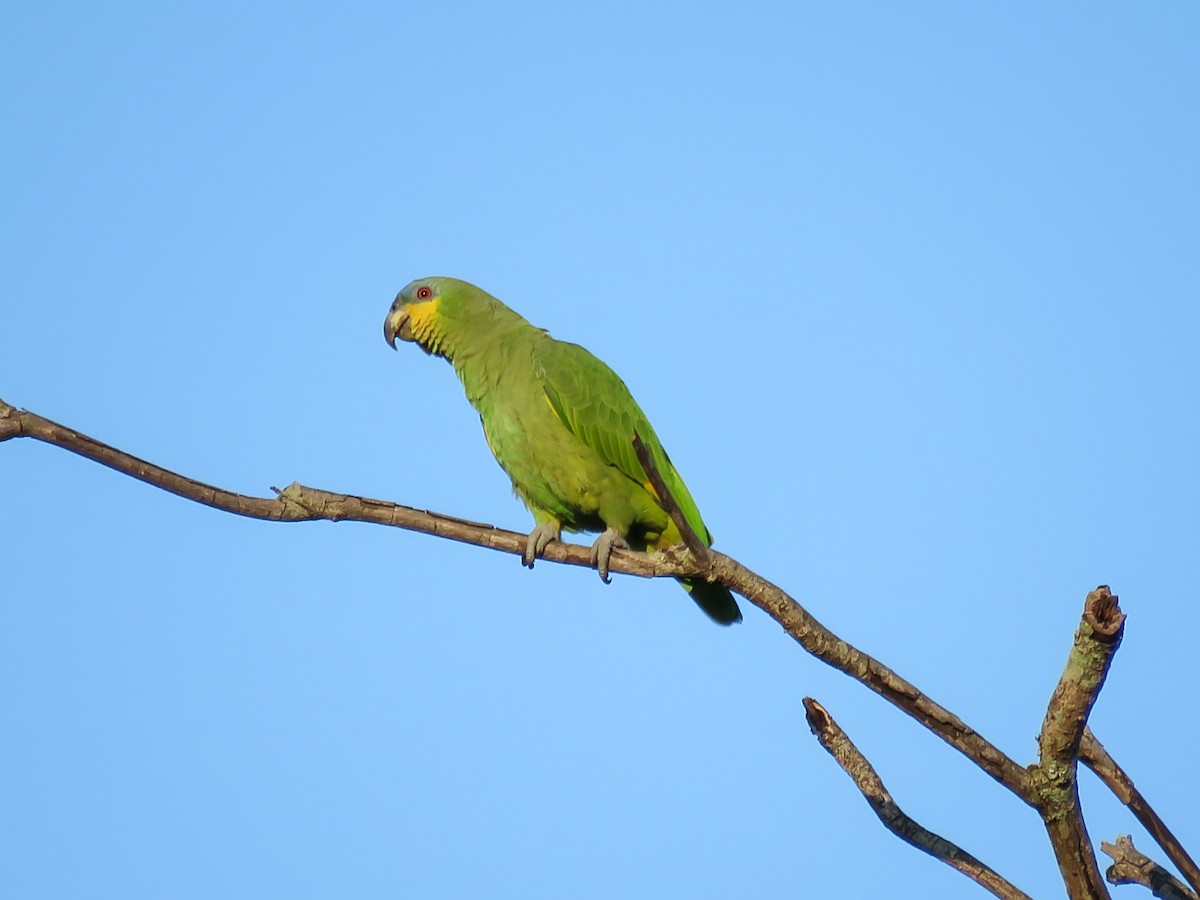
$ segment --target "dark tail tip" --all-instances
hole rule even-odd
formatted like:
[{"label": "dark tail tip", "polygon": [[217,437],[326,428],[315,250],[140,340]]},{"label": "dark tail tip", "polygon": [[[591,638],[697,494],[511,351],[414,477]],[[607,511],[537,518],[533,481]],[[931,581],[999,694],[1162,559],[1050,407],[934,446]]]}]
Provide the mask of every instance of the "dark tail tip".
[{"label": "dark tail tip", "polygon": [[733,594],[724,586],[699,579],[681,578],[679,582],[703,611],[715,622],[723,626],[731,625],[742,621],[742,615]]}]

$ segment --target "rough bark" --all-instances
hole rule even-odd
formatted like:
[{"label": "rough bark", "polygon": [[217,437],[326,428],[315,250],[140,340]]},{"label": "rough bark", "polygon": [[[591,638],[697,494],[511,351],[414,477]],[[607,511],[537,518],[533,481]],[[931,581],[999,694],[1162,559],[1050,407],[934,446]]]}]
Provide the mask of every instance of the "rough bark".
[{"label": "rough bark", "polygon": [[1037,807],[1045,825],[1070,898],[1107,898],[1109,894],[1100,873],[1080,805],[1077,784],[1077,760],[1088,717],[1102,686],[1123,632],[1125,616],[1107,585],[1102,585],[1087,595],[1082,618],[1063,673],[1052,695],[1039,737],[1039,763],[1029,771]]}]

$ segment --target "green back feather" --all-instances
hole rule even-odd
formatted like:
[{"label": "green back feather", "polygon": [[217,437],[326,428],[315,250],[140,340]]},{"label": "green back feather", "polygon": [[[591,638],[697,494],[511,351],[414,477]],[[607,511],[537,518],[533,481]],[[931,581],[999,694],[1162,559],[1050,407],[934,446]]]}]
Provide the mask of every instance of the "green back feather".
[{"label": "green back feather", "polygon": [[640,436],[690,526],[707,545],[713,543],[696,504],[649,422],[624,383],[612,369],[580,345],[548,339],[538,345],[534,354],[536,373],[552,409],[562,424],[608,463],[639,484],[644,485],[649,481],[631,443],[635,433]]}]

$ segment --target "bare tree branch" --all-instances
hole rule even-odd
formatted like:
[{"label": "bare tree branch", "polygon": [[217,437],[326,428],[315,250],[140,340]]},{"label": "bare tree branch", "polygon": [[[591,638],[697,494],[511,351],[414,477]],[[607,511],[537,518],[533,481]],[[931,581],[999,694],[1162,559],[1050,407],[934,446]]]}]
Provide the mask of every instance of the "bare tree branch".
[{"label": "bare tree branch", "polygon": [[[1073,871],[1099,873],[1078,810],[1074,760],[1078,752],[1137,815],[1190,880],[1197,874],[1195,865],[1122,772],[1084,726],[1120,637],[1120,612],[1110,594],[1093,592],[1063,677],[1050,704],[1039,742],[1041,764],[1028,771],[884,664],[835,636],[783,590],[722,553],[702,547],[703,553],[681,554],[671,549],[653,555],[614,550],[611,571],[646,577],[703,577],[724,584],[764,611],[808,652],[871,689],[929,729],[1042,814],[1056,847],[1074,847]],[[526,535],[480,523],[379,500],[323,491],[293,483],[272,498],[249,497],[195,481],[137,458],[35,414],[14,408],[0,400],[0,441],[21,436],[56,445],[179,496],[235,514],[273,521],[359,521],[421,532],[520,556],[525,549]],[[589,547],[552,541],[543,556],[550,561],[591,568]],[[660,498],[672,499],[648,454],[642,454],[647,474],[658,479]],[[1097,874],[1095,893],[1071,896],[1108,896]],[[1077,885],[1093,886],[1084,876]],[[683,518],[676,503],[673,517]]]},{"label": "bare tree branch", "polygon": [[1032,900],[1029,896],[1006,880],[985,864],[950,841],[924,828],[901,810],[889,793],[875,770],[823,706],[813,698],[805,698],[803,702],[809,727],[820,743],[833,757],[854,782],[882,823],[897,837],[959,871],[998,897],[1008,900]]},{"label": "bare tree branch", "polygon": [[1135,786],[1131,779],[1088,728],[1084,733],[1080,748],[1080,758],[1112,791],[1146,829],[1187,880],[1194,892],[1200,893],[1200,869],[1165,823]]},{"label": "bare tree branch", "polygon": [[[703,553],[696,561],[707,564],[707,577],[735,590],[774,619],[809,653],[860,682],[897,706],[972,759],[979,766],[1027,802],[1033,803],[1025,770],[963,723],[958,717],[919,692],[916,688],[878,661],[837,637],[780,588],[747,569],[735,560],[701,545]],[[633,440],[638,457],[660,499],[684,534],[689,533],[699,543],[641,439],[635,434]]]},{"label": "bare tree branch", "polygon": [[1125,614],[1119,609],[1118,599],[1105,584],[1086,595],[1083,615],[1065,669],[1052,695],[1039,737],[1039,756],[1043,766],[1068,766],[1077,758],[1088,716],[1103,685],[1109,666],[1122,637]]},{"label": "bare tree branch", "polygon": [[1088,716],[1099,693],[1122,635],[1125,616],[1107,585],[1102,585],[1087,595],[1082,618],[1063,673],[1052,695],[1039,737],[1039,763],[1031,773],[1037,797],[1037,807],[1046,826],[1069,895],[1073,898],[1108,897],[1107,889],[1102,880],[1080,806],[1077,784],[1077,759]]},{"label": "bare tree branch", "polygon": [[[272,498],[254,497],[231,492],[186,477],[133,456],[31,412],[15,409],[0,399],[0,441],[15,437],[27,437],[63,448],[166,491],[213,508],[243,516],[277,522],[330,521],[354,521],[402,528],[521,556],[528,536],[485,524],[370,498],[334,493],[293,483]],[[643,578],[694,573],[664,558],[614,549],[610,569]],[[589,547],[557,541],[547,546],[543,556],[555,562],[591,568]]]},{"label": "bare tree branch", "polygon": [[710,551],[712,578],[736,591],[771,617],[810,654],[861,683],[909,715],[973,761],[988,774],[1030,805],[1034,802],[1025,769],[980,735],[953,713],[933,700],[881,662],[838,637],[779,587],[747,570],[742,564],[718,552]]},{"label": "bare tree branch", "polygon": [[[698,576],[717,581],[734,590],[772,617],[807,651],[833,667],[854,678],[926,726],[1030,805],[1035,804],[1025,769],[947,710],[887,667],[833,634],[787,593],[726,555],[707,549],[707,561],[676,561],[669,551],[650,555],[614,550],[610,570],[647,577]],[[182,497],[236,514],[275,521],[360,521],[402,528],[478,545],[521,556],[527,536],[494,527],[372,499],[338,494],[292,484],[275,499],[248,497],[194,481],[130,455],[28,411],[16,409],[0,400],[0,441],[13,437],[27,437],[59,446]],[[563,542],[550,542],[543,557],[551,561],[591,567],[589,548]]]},{"label": "bare tree branch", "polygon": [[1198,900],[1197,894],[1191,891],[1165,869],[1135,849],[1130,835],[1118,836],[1116,844],[1102,842],[1101,850],[1115,861],[1106,871],[1106,879],[1113,884],[1140,884],[1150,889],[1155,896],[1167,900]]}]

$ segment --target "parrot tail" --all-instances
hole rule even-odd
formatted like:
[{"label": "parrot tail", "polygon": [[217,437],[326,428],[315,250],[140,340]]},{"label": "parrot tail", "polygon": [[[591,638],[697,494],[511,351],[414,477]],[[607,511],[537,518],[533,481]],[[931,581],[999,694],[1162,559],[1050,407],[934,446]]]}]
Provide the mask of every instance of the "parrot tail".
[{"label": "parrot tail", "polygon": [[737,623],[742,621],[742,615],[732,593],[725,586],[696,578],[681,578],[676,579],[701,609],[716,623],[725,626]]}]

